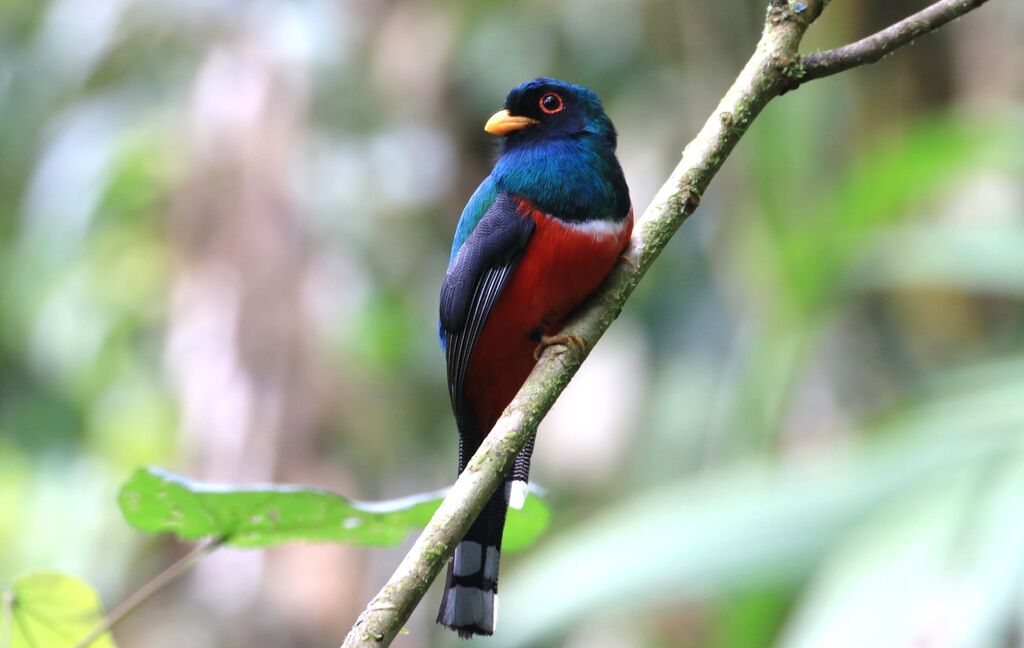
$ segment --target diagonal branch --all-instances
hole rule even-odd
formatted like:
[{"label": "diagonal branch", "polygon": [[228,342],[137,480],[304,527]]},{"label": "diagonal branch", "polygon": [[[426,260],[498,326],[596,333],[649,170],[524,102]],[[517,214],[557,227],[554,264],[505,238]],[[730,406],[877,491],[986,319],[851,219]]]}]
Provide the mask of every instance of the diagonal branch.
[{"label": "diagonal branch", "polygon": [[935,3],[903,20],[858,41],[833,49],[803,56],[803,72],[800,82],[821,78],[856,67],[877,62],[895,50],[911,43],[920,36],[935,30],[984,4],[987,0],[945,0]]},{"label": "diagonal branch", "polygon": [[[515,458],[578,369],[591,348],[620,313],[625,302],[680,225],[697,207],[703,192],[754,119],[771,99],[809,79],[805,68],[810,62],[819,73],[812,79],[871,61],[869,52],[849,63],[851,55],[823,53],[801,60],[797,51],[805,31],[830,0],[770,0],[763,33],[752,56],[696,137],[685,147],[682,158],[636,225],[628,254],[629,263],[620,263],[599,290],[565,328],[564,332],[588,340],[589,347],[556,355],[545,353],[511,404],[478,449],[431,520],[382,590],[372,599],[347,636],[342,648],[379,648],[390,645],[493,492],[502,483]],[[911,41],[918,34],[934,29],[986,1],[944,0],[926,11],[931,22],[915,23],[908,33],[898,26],[875,35],[881,55]]]}]

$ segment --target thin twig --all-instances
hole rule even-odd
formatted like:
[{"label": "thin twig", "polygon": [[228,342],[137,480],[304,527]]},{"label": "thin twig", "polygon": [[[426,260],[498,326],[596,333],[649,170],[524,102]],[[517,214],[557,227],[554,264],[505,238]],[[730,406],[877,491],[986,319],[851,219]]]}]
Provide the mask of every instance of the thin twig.
[{"label": "thin twig", "polygon": [[877,62],[893,51],[911,43],[921,35],[928,33],[985,4],[989,0],[941,0],[895,24],[853,43],[833,49],[804,56],[800,83],[828,76],[856,67]]},{"label": "thin twig", "polygon": [[128,597],[105,617],[88,635],[76,644],[73,648],[85,648],[89,646],[158,592],[186,572],[200,560],[222,546],[227,538],[223,537],[217,537],[206,541],[196,546],[193,550],[171,565]]},{"label": "thin twig", "polygon": [[[622,310],[625,301],[684,220],[697,208],[701,195],[751,123],[769,101],[806,80],[808,59],[801,60],[797,51],[807,27],[818,17],[829,0],[769,0],[764,30],[756,50],[694,140],[686,146],[682,158],[635,226],[626,262],[619,263],[604,284],[562,331],[588,341],[586,346],[555,356],[546,352],[505,412],[485,439],[420,536],[387,583],[360,614],[341,648],[380,648],[388,646],[401,629],[477,515],[508,472],[514,458],[532,436],[538,424],[567,385],[591,349]],[[824,53],[808,57],[818,77],[871,61],[870,47],[862,57]],[[937,3],[939,16],[928,13],[925,31],[936,28],[986,1],[951,0]],[[882,54],[905,44],[921,33],[920,20],[907,36],[902,23],[880,33]],[[828,72],[832,64],[845,66]]]}]

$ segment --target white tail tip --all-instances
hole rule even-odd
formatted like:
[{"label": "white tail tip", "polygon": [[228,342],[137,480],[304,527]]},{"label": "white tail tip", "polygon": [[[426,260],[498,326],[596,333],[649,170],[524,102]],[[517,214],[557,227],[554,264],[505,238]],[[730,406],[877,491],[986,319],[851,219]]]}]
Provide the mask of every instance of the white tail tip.
[{"label": "white tail tip", "polygon": [[508,502],[509,507],[518,510],[522,509],[526,501],[529,489],[527,482],[518,480],[512,482]]},{"label": "white tail tip", "polygon": [[496,623],[498,597],[495,592],[473,587],[456,585],[451,587],[448,593],[445,610],[442,619],[442,623],[457,630],[464,628],[473,630],[477,633],[493,634]]}]

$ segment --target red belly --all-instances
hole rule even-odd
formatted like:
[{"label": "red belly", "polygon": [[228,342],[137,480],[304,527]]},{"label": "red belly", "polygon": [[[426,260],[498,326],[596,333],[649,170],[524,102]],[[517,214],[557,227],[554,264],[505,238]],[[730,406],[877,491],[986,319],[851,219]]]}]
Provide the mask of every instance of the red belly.
[{"label": "red belly", "polygon": [[621,230],[596,233],[587,232],[564,224],[537,210],[530,209],[525,217],[533,218],[536,226],[523,257],[506,284],[479,337],[468,365],[464,390],[466,399],[473,409],[482,435],[486,436],[536,364],[532,354],[538,343],[537,331],[549,334],[557,332],[563,319],[600,285],[623,251],[630,237],[633,222],[632,211]]}]

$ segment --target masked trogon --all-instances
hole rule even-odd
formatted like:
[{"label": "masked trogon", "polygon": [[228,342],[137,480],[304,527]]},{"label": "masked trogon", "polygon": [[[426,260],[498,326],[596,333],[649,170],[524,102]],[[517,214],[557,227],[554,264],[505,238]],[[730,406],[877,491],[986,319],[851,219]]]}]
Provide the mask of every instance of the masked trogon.
[{"label": "masked trogon", "polygon": [[[485,131],[500,137],[500,154],[492,170],[469,200],[458,223],[440,299],[440,336],[446,355],[449,392],[460,436],[459,473],[530,373],[540,349],[549,344],[573,342],[557,334],[565,317],[598,287],[629,243],[633,220],[628,189],[615,153],[617,134],[598,97],[588,89],[555,79],[541,78],[521,84],[508,93],[503,109],[487,120]],[[495,624],[499,555],[506,510],[524,504],[533,441],[519,455],[504,487],[498,489],[454,552],[437,621],[464,636],[493,634]]]}]

